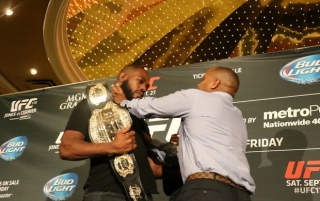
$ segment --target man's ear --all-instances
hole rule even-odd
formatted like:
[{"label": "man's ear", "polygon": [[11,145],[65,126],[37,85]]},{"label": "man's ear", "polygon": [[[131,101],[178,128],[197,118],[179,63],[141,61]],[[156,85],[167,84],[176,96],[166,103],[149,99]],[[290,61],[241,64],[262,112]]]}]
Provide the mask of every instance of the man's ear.
[{"label": "man's ear", "polygon": [[221,82],[220,79],[215,79],[212,83],[210,88],[213,89],[215,89],[220,86]]},{"label": "man's ear", "polygon": [[122,84],[127,78],[127,74],[123,72],[119,74],[118,78],[117,83]]}]

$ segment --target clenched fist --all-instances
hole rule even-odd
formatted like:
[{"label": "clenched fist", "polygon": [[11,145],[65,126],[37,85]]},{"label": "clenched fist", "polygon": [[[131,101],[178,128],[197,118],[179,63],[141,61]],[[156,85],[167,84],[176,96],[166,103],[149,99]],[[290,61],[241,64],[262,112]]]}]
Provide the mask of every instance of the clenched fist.
[{"label": "clenched fist", "polygon": [[135,131],[130,131],[130,127],[128,127],[118,131],[115,135],[114,139],[111,143],[113,147],[114,153],[115,154],[124,154],[129,152],[133,150],[137,147],[135,137]]}]

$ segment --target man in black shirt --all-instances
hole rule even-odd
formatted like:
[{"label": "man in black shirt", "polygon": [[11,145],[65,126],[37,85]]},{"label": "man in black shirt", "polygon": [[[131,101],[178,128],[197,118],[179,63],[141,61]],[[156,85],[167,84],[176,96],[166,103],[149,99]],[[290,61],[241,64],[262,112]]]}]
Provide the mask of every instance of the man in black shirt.
[{"label": "man in black shirt", "polygon": [[[126,128],[118,131],[115,136],[113,141],[106,143],[92,143],[89,136],[88,129],[89,120],[91,116],[91,110],[86,99],[84,99],[74,109],[70,117],[60,144],[60,158],[67,160],[80,160],[90,158],[90,170],[88,179],[84,187],[85,189],[84,201],[101,201],[108,200],[123,201],[127,200],[125,190],[113,171],[109,161],[109,158],[116,154],[124,154],[133,151],[140,173],[140,179],[145,192],[148,196],[148,200],[152,200],[151,194],[158,194],[154,174],[162,175],[162,170],[161,166],[157,165],[147,156],[148,148],[148,143],[145,139],[144,135],[149,133],[148,127],[144,121],[132,115],[131,116],[133,122],[130,128]],[[127,99],[130,100],[134,98],[142,98],[149,85],[149,77],[144,68],[139,66],[130,65],[123,68],[119,74],[117,80],[117,84],[119,84],[123,90]]]}]

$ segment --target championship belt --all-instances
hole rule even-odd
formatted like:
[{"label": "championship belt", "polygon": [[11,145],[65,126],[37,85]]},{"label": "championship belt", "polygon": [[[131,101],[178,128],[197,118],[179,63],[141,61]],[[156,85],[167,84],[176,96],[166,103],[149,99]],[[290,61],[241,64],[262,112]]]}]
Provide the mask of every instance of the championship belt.
[{"label": "championship belt", "polygon": [[[128,127],[132,124],[132,120],[128,111],[113,102],[113,98],[108,88],[107,83],[98,83],[88,84],[86,91],[88,103],[92,111],[92,115],[89,121],[89,134],[90,138],[93,143],[104,143],[113,141],[115,135],[118,130]],[[110,163],[117,177],[124,187],[129,200],[138,201],[146,201],[147,197],[143,189],[140,179],[138,166],[133,153],[128,154],[118,155],[109,158]]]}]

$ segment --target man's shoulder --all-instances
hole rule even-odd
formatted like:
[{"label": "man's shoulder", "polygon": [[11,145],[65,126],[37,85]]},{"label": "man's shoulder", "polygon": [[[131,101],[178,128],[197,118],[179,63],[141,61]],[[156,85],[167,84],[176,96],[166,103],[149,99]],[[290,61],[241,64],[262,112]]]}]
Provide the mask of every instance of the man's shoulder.
[{"label": "man's shoulder", "polygon": [[193,88],[188,88],[190,89],[180,89],[182,90],[175,92],[177,93],[181,93],[189,95],[193,95],[197,93],[201,92],[201,90]]},{"label": "man's shoulder", "polygon": [[74,107],[74,111],[78,111],[81,110],[79,111],[85,110],[89,112],[90,110],[90,108],[86,98],[84,99],[83,99],[77,103],[78,104]]},{"label": "man's shoulder", "polygon": [[88,102],[86,98],[83,99],[77,103],[76,108],[82,108],[89,107],[89,106]]},{"label": "man's shoulder", "polygon": [[82,105],[88,105],[87,98],[85,98],[81,100],[76,104],[79,105],[81,106]]}]

